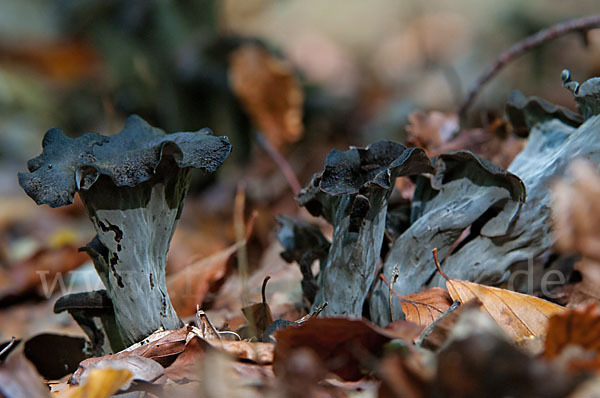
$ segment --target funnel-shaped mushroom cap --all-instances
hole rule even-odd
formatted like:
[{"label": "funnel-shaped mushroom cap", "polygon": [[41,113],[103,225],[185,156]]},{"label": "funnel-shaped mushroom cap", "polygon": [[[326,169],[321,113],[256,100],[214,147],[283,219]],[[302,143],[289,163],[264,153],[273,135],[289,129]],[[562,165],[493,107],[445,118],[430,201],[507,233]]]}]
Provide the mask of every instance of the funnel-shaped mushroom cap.
[{"label": "funnel-shaped mushroom cap", "polygon": [[114,136],[108,137],[93,133],[87,133],[77,138],[69,138],[58,128],[49,129],[43,140],[43,153],[28,162],[29,173],[19,173],[19,182],[28,195],[34,199],[37,204],[47,204],[54,208],[71,204],[76,191],[89,189],[98,179],[101,174],[110,177],[116,186],[135,186],[151,178],[163,157],[171,157],[179,168],[199,168],[205,173],[212,173],[222,164],[232,149],[227,137],[215,137],[208,128],[195,132],[183,132],[167,134],[160,129],[151,126],[138,116],[134,115],[129,117],[123,130]]}]

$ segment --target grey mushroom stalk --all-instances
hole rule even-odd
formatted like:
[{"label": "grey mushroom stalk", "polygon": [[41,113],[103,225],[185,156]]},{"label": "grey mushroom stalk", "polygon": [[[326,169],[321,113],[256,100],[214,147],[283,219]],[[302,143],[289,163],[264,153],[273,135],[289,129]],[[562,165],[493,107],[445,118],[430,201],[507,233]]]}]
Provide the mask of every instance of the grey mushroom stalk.
[{"label": "grey mushroom stalk", "polygon": [[159,328],[174,329],[183,325],[170,301],[165,282],[165,268],[169,245],[182,210],[184,198],[188,190],[192,168],[197,168],[206,174],[213,173],[228,156],[231,146],[227,138],[213,136],[209,129],[169,134],[148,124],[138,116],[131,116],[120,133],[109,137],[89,132],[77,138],[69,138],[57,128],[49,130],[43,139],[43,153],[28,162],[29,173],[19,173],[19,182],[28,195],[38,203],[58,207],[72,203],[75,192],[79,194],[97,233],[96,237],[83,249],[90,255],[112,303],[118,335],[107,335],[113,351],[137,342]]}]

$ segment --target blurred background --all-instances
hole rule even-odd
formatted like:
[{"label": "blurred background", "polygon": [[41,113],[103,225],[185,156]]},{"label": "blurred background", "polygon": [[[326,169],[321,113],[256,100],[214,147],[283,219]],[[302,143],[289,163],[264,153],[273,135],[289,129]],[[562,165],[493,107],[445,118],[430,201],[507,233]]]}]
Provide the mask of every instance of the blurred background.
[{"label": "blurred background", "polygon": [[[48,285],[55,275],[75,269],[95,275],[86,257],[75,250],[93,237],[92,228],[80,203],[59,210],[36,206],[18,186],[16,174],[25,170],[27,160],[40,154],[43,134],[54,125],[72,137],[90,131],[111,135],[120,131],[127,116],[134,113],[168,132],[195,131],[208,126],[218,135],[230,136],[234,151],[214,178],[196,176],[170,252],[168,271],[172,275],[196,261],[224,250],[236,240],[233,224],[235,190],[246,195],[245,217],[253,210],[259,211],[247,249],[250,271],[262,270],[248,284],[256,298],[265,274],[274,276],[270,284],[271,306],[278,316],[297,319],[300,272],[280,259],[274,217],[279,213],[298,214],[290,184],[265,149],[274,150],[285,158],[302,185],[323,166],[328,151],[385,139],[404,141],[415,126],[414,111],[438,110],[455,125],[455,110],[480,73],[510,45],[535,32],[563,20],[597,13],[598,5],[595,0],[572,2],[532,0],[479,1],[309,0],[1,0],[0,5],[0,343],[14,335],[26,337],[42,330],[78,330],[67,316],[52,315],[52,286],[44,286],[37,271],[48,270]],[[600,30],[592,30],[585,36],[572,34],[542,46],[510,64],[479,95],[464,126],[486,132],[502,117],[504,105],[512,88],[575,109],[571,94],[561,86],[560,71],[568,67],[576,81],[600,75]],[[240,305],[234,258],[206,277],[209,283],[199,300],[220,325],[235,324]],[[64,279],[74,289],[87,290],[72,276]],[[194,312],[194,308],[176,308],[184,316]]]}]

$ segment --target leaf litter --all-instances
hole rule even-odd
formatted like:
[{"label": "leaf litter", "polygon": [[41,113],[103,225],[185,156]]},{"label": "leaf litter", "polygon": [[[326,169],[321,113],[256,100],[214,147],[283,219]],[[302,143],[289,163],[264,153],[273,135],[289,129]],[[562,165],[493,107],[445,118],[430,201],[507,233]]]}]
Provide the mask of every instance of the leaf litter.
[{"label": "leaf litter", "polygon": [[[66,326],[48,328],[45,323],[26,328],[8,327],[1,330],[0,391],[5,396],[107,397],[127,393],[149,396],[360,396],[371,397],[418,396],[576,396],[600,392],[599,307],[598,201],[600,178],[597,169],[598,77],[579,84],[565,71],[562,84],[572,92],[581,114],[541,99],[514,93],[508,100],[505,117],[491,114],[481,128],[464,128],[465,113],[418,111],[407,116],[406,140],[400,144],[387,137],[367,145],[331,151],[327,158],[291,163],[309,152],[322,153],[332,146],[346,147],[346,140],[321,142],[310,135],[335,119],[336,106],[324,112],[313,92],[287,59],[257,40],[228,41],[217,63],[207,62],[219,45],[203,47],[204,72],[195,75],[193,64],[181,70],[181,78],[195,79],[216,65],[226,65],[218,79],[228,94],[214,97],[221,105],[234,98],[241,122],[228,120],[234,146],[250,163],[216,178],[216,193],[189,199],[194,213],[210,212],[205,224],[189,211],[180,214],[185,238],[175,234],[172,248],[179,248],[166,271],[168,294],[185,327],[158,331],[119,352],[92,352],[88,341],[77,357],[78,368],[59,380],[42,380],[42,363],[21,346],[36,350],[37,358],[51,352],[33,344],[42,336],[49,341],[67,341],[62,333],[83,335],[67,317],[59,318]],[[90,237],[75,228],[73,233],[59,234],[15,261],[11,247],[0,246],[0,319],[5,323],[32,315],[30,300],[40,300],[39,270],[47,273],[49,281],[87,262],[86,254],[76,252],[76,245]],[[41,69],[49,80],[74,83],[86,77],[83,65],[99,66],[95,48],[86,43],[65,44],[43,59],[24,53],[14,59]],[[513,291],[510,277],[514,266],[534,258],[547,271],[563,260],[569,276],[553,290]],[[261,195],[236,180],[267,181],[258,171],[274,167],[280,179],[274,194]],[[2,212],[0,235],[18,243],[20,217]],[[543,32],[550,37],[596,26],[592,17]],[[65,74],[56,74],[57,54],[73,55],[76,47],[86,49]],[[298,208],[286,188],[299,193],[294,168],[303,181],[320,168],[297,198]],[[239,143],[239,125],[252,125],[251,144]],[[61,215],[68,225],[82,215],[81,206]],[[49,356],[50,368],[66,366],[59,354]],[[538,38],[513,50],[515,54],[544,40]],[[138,60],[138,72],[152,80],[152,73]],[[441,262],[431,261],[430,250],[438,248]],[[61,284],[44,293],[55,300]],[[253,147],[261,147],[270,158],[257,157]],[[40,335],[44,327],[61,334]]]}]

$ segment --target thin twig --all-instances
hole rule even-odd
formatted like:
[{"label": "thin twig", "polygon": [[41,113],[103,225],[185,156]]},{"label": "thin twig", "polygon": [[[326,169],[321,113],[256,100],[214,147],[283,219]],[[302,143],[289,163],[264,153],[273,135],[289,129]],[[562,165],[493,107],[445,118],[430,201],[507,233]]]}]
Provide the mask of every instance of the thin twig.
[{"label": "thin twig", "polygon": [[10,349],[14,344],[16,340],[16,339],[13,335],[10,341],[0,352],[0,357],[10,350]]},{"label": "thin twig", "polygon": [[271,158],[279,168],[283,174],[287,182],[294,194],[297,195],[301,189],[301,186],[293,170],[287,161],[283,157],[268,141],[260,132],[255,132],[256,139],[259,144]]},{"label": "thin twig", "polygon": [[421,306],[425,307],[430,310],[434,310],[438,312],[438,313],[442,313],[443,312],[439,309],[427,303],[414,301],[401,296],[395,291],[383,273],[380,273],[379,276],[382,281],[386,284],[396,297],[398,299],[402,302],[404,302],[412,305],[416,307],[417,306]]},{"label": "thin twig", "polygon": [[424,340],[432,331],[437,324],[448,315],[460,306],[461,304],[459,300],[455,300],[452,305],[432,322],[419,336],[415,344],[418,348],[421,346]]},{"label": "thin twig", "polygon": [[313,313],[309,316],[312,318],[316,317],[327,307],[328,303],[326,300],[321,306],[317,307]]},{"label": "thin twig", "polygon": [[458,113],[461,121],[465,119],[468,111],[474,100],[485,84],[489,82],[498,72],[515,59],[524,54],[530,50],[557,38],[572,32],[586,32],[591,29],[600,27],[600,15],[593,15],[588,17],[573,19],[561,22],[546,29],[544,29],[516,43],[498,57],[477,80],[465,99],[460,105]]},{"label": "thin twig", "polygon": [[447,281],[449,281],[451,278],[448,277],[442,269],[440,264],[438,260],[438,257],[437,248],[434,248],[432,251],[434,261],[437,269],[441,276]]}]

